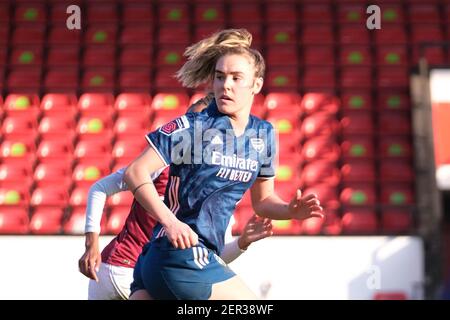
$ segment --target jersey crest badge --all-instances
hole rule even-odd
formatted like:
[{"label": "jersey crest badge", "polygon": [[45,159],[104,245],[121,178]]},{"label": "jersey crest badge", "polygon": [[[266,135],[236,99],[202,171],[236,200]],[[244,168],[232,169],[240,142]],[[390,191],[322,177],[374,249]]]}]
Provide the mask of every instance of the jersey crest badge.
[{"label": "jersey crest badge", "polygon": [[250,141],[253,148],[259,153],[261,153],[264,149],[265,143],[264,145],[264,140],[260,138],[251,138]]}]

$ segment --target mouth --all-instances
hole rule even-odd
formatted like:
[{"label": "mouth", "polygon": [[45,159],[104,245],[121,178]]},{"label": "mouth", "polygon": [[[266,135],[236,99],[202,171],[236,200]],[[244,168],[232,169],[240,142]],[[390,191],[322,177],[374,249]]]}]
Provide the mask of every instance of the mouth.
[{"label": "mouth", "polygon": [[226,95],[222,95],[220,98],[220,100],[225,101],[233,101],[230,97]]}]

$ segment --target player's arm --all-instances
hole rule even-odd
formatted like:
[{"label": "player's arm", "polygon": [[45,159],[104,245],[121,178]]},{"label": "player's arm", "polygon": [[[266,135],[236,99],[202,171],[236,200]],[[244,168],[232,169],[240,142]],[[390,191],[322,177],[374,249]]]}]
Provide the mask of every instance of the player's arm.
[{"label": "player's arm", "polygon": [[257,179],[251,188],[251,197],[253,209],[259,216],[269,218],[276,220],[285,220],[294,219],[303,220],[312,217],[318,217],[323,218],[323,210],[317,197],[315,194],[311,194],[303,196],[299,188],[292,200],[288,203],[282,200],[274,191],[274,178],[270,179]]},{"label": "player's arm", "polygon": [[198,236],[188,225],[181,222],[175,216],[160,199],[153,182],[149,178],[152,173],[159,170],[167,165],[155,150],[153,146],[149,146],[144,152],[129,165],[125,172],[124,179],[130,190],[132,190],[134,196],[144,209],[165,228],[168,238],[176,248],[184,249],[196,245],[198,241]]},{"label": "player's arm", "polygon": [[249,220],[244,228],[243,232],[239,237],[233,238],[232,235],[232,223],[228,226],[225,237],[225,244],[220,256],[226,263],[230,263],[240,256],[252,243],[267,237],[271,236],[273,234],[271,220],[266,218],[260,218],[255,215],[253,215]]},{"label": "player's arm", "polygon": [[101,262],[101,256],[99,247],[100,222],[102,217],[103,211],[107,197],[119,192],[127,190],[127,187],[123,180],[124,167],[116,172],[105,177],[99,180],[90,187],[88,194],[86,212],[85,235],[85,252],[79,260],[79,271],[89,278],[98,281],[96,273],[97,272]]}]

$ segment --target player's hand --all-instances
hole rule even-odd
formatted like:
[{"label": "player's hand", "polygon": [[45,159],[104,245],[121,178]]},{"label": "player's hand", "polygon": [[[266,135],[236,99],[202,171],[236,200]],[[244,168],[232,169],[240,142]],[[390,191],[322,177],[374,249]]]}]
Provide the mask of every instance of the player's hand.
[{"label": "player's hand", "polygon": [[300,189],[298,189],[296,195],[289,204],[288,208],[290,215],[291,219],[304,220],[313,217],[324,218],[324,213],[323,209],[320,205],[320,201],[315,194],[310,194],[302,197],[302,193]]},{"label": "player's hand", "polygon": [[167,236],[169,240],[175,248],[186,249],[198,245],[198,235],[191,229],[189,225],[185,224],[176,218],[171,221],[172,222],[164,227],[166,231]]},{"label": "player's hand", "polygon": [[238,242],[240,249],[245,250],[252,243],[270,236],[273,235],[271,219],[267,218],[258,217],[257,215],[253,215],[249,220],[244,228],[243,232],[239,238]]},{"label": "player's hand", "polygon": [[85,252],[79,260],[78,263],[79,267],[79,271],[87,277],[98,282],[97,271],[98,273],[101,262],[101,255],[99,250],[98,239],[98,234],[94,233],[86,233],[86,248]]}]

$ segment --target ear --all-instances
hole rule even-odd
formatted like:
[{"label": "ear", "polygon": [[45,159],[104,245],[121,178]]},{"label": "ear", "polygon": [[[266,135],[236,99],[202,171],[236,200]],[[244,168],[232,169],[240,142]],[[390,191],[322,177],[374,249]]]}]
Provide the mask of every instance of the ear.
[{"label": "ear", "polygon": [[257,77],[254,82],[252,94],[256,95],[261,91],[263,84],[264,81],[262,77]]}]

